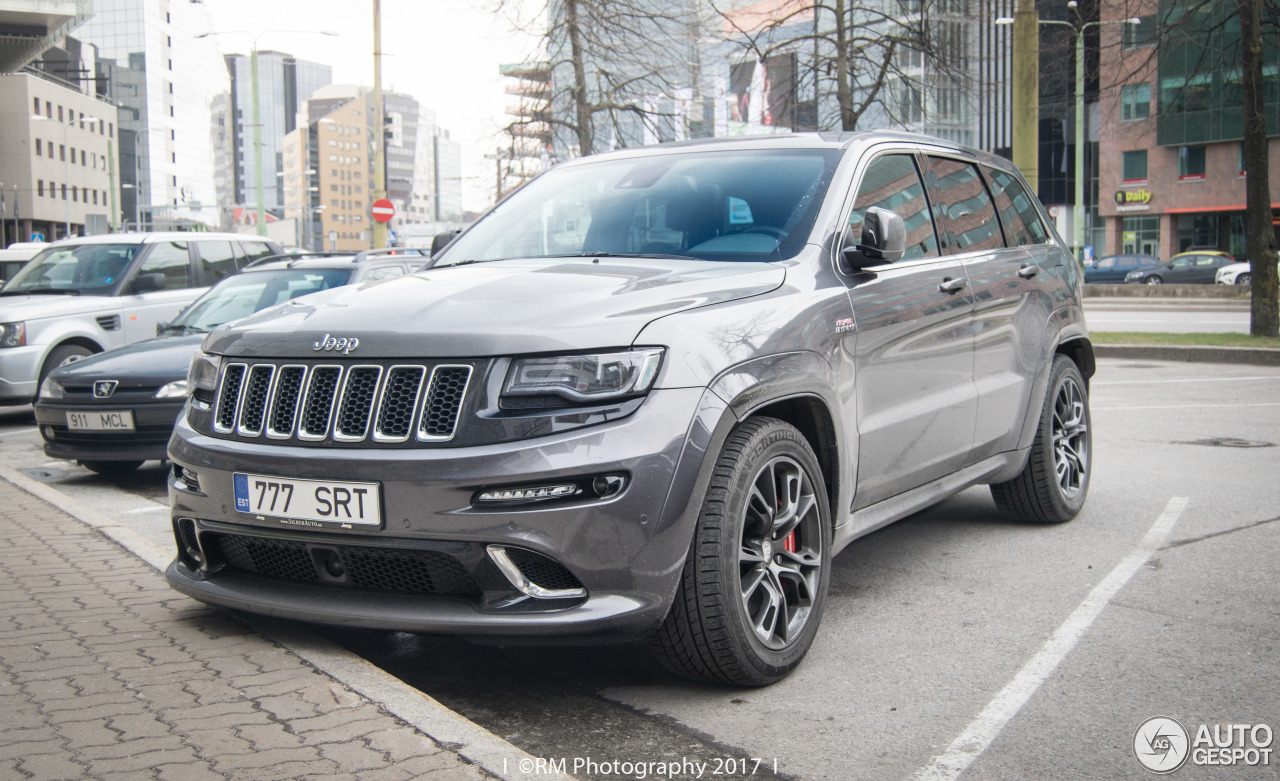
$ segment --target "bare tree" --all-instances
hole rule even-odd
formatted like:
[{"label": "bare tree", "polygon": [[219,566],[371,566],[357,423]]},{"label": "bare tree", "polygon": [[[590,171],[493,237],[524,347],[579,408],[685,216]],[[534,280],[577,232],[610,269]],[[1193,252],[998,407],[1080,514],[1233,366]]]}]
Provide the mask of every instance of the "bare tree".
[{"label": "bare tree", "polygon": [[[773,13],[762,18],[755,6],[744,15],[727,6],[715,8],[736,34],[733,39],[762,64],[783,52],[794,52],[808,57],[813,75],[815,129],[855,130],[871,111],[881,112],[890,120],[904,125],[919,119],[920,95],[929,86],[949,85],[962,93],[968,92],[969,72],[968,1],[962,0],[779,0]],[[834,95],[837,112],[825,122],[819,109],[823,94]]]},{"label": "bare tree", "polygon": [[551,127],[560,153],[584,155],[607,148],[629,146],[641,142],[646,130],[660,135],[665,127],[682,116],[672,99],[682,90],[688,90],[698,81],[699,0],[548,0],[539,15],[543,26],[540,33],[550,80],[548,109],[522,121],[545,123]]},{"label": "bare tree", "polygon": [[[1277,243],[1272,218],[1268,131],[1264,97],[1264,58],[1274,56],[1280,36],[1280,0],[1126,0],[1123,11],[1130,16],[1145,16],[1158,8],[1151,34],[1155,42],[1146,58],[1135,59],[1122,77],[1122,82],[1151,74],[1162,57],[1176,56],[1182,62],[1180,79],[1160,76],[1159,121],[1168,121],[1168,113],[1205,105],[1215,96],[1223,96],[1223,116],[1238,110],[1242,129],[1243,165],[1246,178],[1246,239],[1250,264],[1252,293],[1250,334],[1269,338],[1280,335],[1280,281],[1277,274]],[[1238,90],[1238,106],[1224,95]],[[1274,124],[1269,131],[1274,135],[1280,131]]]}]

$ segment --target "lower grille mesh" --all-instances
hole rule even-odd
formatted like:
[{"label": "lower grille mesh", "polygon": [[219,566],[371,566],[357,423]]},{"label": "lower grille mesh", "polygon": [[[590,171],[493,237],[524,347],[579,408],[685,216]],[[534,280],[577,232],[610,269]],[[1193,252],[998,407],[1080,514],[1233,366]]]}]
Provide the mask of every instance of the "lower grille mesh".
[{"label": "lower grille mesh", "polygon": [[221,533],[203,535],[201,539],[207,550],[218,552],[228,567],[276,579],[308,583],[333,582],[332,578],[322,578],[313,547],[331,561],[339,561],[347,582],[333,585],[395,593],[458,595],[476,595],[481,591],[464,565],[450,555],[436,551],[402,550],[348,545],[328,546],[312,546],[299,542]]},{"label": "lower grille mesh", "polygon": [[517,548],[507,548],[506,552],[508,557],[531,583],[544,589],[554,590],[582,589],[582,583],[562,565],[549,558],[533,552]]}]

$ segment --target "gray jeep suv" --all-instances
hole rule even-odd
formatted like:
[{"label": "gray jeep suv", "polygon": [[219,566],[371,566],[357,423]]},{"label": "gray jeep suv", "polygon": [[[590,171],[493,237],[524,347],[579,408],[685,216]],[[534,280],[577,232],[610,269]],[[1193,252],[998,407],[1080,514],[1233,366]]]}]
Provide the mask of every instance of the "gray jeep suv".
[{"label": "gray jeep suv", "polygon": [[1095,364],[1080,305],[1080,272],[1017,171],[1003,159],[922,136],[875,132],[704,141],[615,152],[560,165],[503,201],[437,255],[428,270],[383,283],[331,290],[213,331],[191,365],[191,401],[170,442],[172,519],[179,554],[166,573],[174,588],[211,604],[328,624],[484,637],[492,641],[605,642],[647,637],[664,664],[687,676],[747,685],[776,682],[799,664],[819,628],[832,557],[855,539],[975,484],[989,483],[998,508],[1030,521],[1063,522],[1082,508],[1091,474],[1087,383]]}]

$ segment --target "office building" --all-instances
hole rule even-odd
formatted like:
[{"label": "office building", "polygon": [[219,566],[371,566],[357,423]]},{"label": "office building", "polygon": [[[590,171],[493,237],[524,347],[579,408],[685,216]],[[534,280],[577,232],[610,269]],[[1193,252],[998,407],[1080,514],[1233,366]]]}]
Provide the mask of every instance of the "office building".
[{"label": "office building", "polygon": [[229,91],[226,66],[213,38],[195,38],[211,29],[205,4],[164,0],[94,0],[92,17],[77,30],[78,37],[97,48],[97,89],[100,96],[120,107],[118,117],[123,207],[127,220],[155,229],[217,227],[222,223],[215,187],[214,121],[213,112],[217,95]]},{"label": "office building", "polygon": [[[1164,258],[1189,249],[1222,249],[1243,260],[1249,256],[1245,233],[1245,181],[1242,98],[1239,64],[1239,23],[1233,19],[1234,4],[1183,4],[1173,9],[1171,0],[1149,0],[1140,9],[1144,23],[1129,30],[1105,29],[1103,47],[1111,36],[1120,56],[1103,60],[1101,73],[1103,122],[1100,149],[1100,211],[1107,227],[1104,253],[1143,252]],[[1280,223],[1280,78],[1280,31],[1263,27],[1263,77],[1270,164],[1272,223]],[[1156,19],[1190,9],[1178,34],[1161,39],[1154,34]],[[1133,13],[1132,3],[1107,2],[1102,11],[1110,17]]]}]

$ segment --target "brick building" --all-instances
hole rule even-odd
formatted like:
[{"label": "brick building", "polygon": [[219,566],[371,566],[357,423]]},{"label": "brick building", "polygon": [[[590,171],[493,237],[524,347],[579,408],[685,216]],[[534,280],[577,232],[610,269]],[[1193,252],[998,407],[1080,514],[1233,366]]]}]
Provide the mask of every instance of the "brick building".
[{"label": "brick building", "polygon": [[[1193,4],[1176,0],[1113,0],[1103,4],[1102,19],[1133,17],[1136,6],[1142,25],[1114,25],[1102,27],[1100,148],[1099,155],[1099,213],[1106,226],[1106,243],[1096,254],[1143,252],[1165,258],[1190,248],[1226,250],[1241,260],[1249,257],[1245,237],[1245,181],[1240,78],[1237,61],[1229,56],[1215,58],[1204,51],[1239,53],[1239,21],[1231,17],[1236,5],[1225,3]],[[1264,68],[1273,224],[1280,224],[1280,77],[1280,34],[1264,30]],[[1183,12],[1177,28],[1158,30],[1156,19],[1177,18]]]}]

